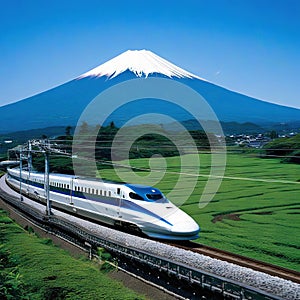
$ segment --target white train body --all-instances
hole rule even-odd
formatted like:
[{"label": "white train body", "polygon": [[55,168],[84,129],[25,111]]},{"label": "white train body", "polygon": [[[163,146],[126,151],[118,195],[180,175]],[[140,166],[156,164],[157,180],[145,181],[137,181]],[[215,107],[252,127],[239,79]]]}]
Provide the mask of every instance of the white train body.
[{"label": "white train body", "polygon": [[[188,215],[173,204],[157,189],[149,186],[145,186],[130,184],[122,184],[78,177],[70,175],[52,173],[49,176],[49,185],[50,189],[49,194],[52,207],[63,210],[76,215],[112,225],[118,225],[138,229],[148,236],[153,238],[179,240],[188,240],[198,238],[200,229],[197,223]],[[21,176],[22,180],[21,185],[22,191],[32,197],[33,197],[46,204],[44,184],[44,173],[30,172],[22,169]],[[8,169],[7,182],[17,189],[20,189],[20,168]]]}]

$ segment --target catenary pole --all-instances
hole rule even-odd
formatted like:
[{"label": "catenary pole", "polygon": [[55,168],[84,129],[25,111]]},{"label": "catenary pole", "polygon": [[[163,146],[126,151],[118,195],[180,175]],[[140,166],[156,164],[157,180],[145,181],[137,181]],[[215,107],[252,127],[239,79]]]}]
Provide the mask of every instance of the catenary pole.
[{"label": "catenary pole", "polygon": [[45,181],[44,185],[46,201],[46,213],[49,217],[51,214],[51,206],[49,194],[49,153],[46,149],[45,154]]},{"label": "catenary pole", "polygon": [[19,151],[20,158],[19,156],[20,160],[19,172],[20,182],[20,201],[23,201],[22,192],[22,167],[23,169],[22,162],[22,148],[20,148],[20,153]]}]

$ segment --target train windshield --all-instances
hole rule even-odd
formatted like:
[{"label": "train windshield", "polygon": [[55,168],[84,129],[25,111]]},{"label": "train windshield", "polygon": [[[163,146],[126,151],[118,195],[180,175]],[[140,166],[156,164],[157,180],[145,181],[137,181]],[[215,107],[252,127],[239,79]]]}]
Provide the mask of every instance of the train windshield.
[{"label": "train windshield", "polygon": [[164,203],[168,202],[168,201],[163,194],[159,193],[148,193],[144,195],[144,197],[136,193],[130,192],[129,195],[131,199],[138,200],[148,201],[149,202]]},{"label": "train windshield", "polygon": [[151,200],[158,200],[163,198],[163,195],[161,194],[146,194],[147,198]]},{"label": "train windshield", "polygon": [[131,199],[140,200],[145,200],[143,197],[135,193],[131,192],[130,191],[129,195]]},{"label": "train windshield", "polygon": [[150,201],[155,202],[163,203],[168,202],[168,201],[163,194],[159,193],[147,193],[146,196]]}]

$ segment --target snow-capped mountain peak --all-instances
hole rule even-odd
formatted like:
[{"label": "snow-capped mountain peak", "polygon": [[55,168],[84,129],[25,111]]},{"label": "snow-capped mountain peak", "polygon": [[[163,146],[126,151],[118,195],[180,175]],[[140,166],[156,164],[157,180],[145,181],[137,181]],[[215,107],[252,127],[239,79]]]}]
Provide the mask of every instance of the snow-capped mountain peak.
[{"label": "snow-capped mountain peak", "polygon": [[162,74],[168,77],[187,78],[192,78],[203,79],[175,65],[164,59],[152,52],[147,50],[129,50],[112,59],[97,67],[85,73],[77,78],[92,77],[97,77],[106,76],[111,79],[128,70],[134,73],[137,77],[141,77],[145,76],[147,78],[149,74],[158,73]]}]

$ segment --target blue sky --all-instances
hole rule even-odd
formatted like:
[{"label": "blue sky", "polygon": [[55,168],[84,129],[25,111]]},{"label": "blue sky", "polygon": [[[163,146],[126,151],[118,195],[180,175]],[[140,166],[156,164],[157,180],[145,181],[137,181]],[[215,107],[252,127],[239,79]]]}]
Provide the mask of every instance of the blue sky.
[{"label": "blue sky", "polygon": [[66,82],[129,49],[148,49],[177,65],[214,83],[235,91],[267,101],[300,108],[300,0],[258,0],[167,1],[75,1],[65,1],[1,0],[0,25],[0,105],[20,100]]}]

